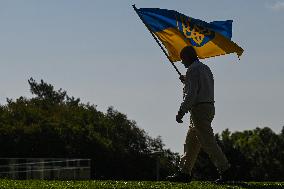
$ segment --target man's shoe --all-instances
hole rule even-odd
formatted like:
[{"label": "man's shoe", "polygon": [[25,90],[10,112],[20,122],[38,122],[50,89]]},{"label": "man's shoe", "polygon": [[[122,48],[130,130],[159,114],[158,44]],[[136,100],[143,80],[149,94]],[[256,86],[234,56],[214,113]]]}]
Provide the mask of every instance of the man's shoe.
[{"label": "man's shoe", "polygon": [[228,180],[221,175],[220,175],[218,179],[216,180],[215,181],[216,184],[222,184],[227,182]]},{"label": "man's shoe", "polygon": [[233,173],[232,175],[232,169],[230,166],[230,168],[223,172],[219,174],[219,178],[216,180],[215,181],[216,184],[221,184],[226,183],[234,178],[232,177]]},{"label": "man's shoe", "polygon": [[180,172],[177,173],[171,176],[166,177],[166,180],[172,182],[178,182],[189,183],[191,180],[191,176],[188,174]]}]

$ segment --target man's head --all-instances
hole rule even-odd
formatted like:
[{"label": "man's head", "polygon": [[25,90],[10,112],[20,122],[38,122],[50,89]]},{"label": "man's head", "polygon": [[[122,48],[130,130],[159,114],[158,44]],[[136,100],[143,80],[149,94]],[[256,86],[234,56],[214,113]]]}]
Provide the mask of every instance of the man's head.
[{"label": "man's head", "polygon": [[190,66],[194,61],[198,60],[198,56],[197,56],[196,52],[192,46],[187,46],[183,48],[180,53],[180,57],[182,61],[182,62],[186,68]]}]

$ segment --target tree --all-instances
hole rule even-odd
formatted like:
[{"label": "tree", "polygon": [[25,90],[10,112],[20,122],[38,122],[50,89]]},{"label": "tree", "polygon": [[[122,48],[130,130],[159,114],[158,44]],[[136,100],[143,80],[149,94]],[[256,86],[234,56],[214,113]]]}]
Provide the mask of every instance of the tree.
[{"label": "tree", "polygon": [[156,159],[151,155],[154,150],[160,150],[163,154],[161,158],[161,166],[162,174],[165,175],[174,170],[177,165],[176,161],[178,155],[172,152],[168,149],[164,149],[164,145],[160,137],[156,138],[152,138],[142,129],[137,126],[136,122],[128,119],[126,115],[115,110],[111,107],[104,113],[97,110],[95,105],[85,104],[81,103],[79,98],[69,97],[66,91],[61,89],[57,90],[50,84],[45,83],[42,79],[39,84],[32,77],[28,81],[30,86],[30,90],[34,97],[29,99],[22,96],[15,100],[7,99],[7,105],[0,105],[0,147],[1,149],[0,156],[5,157],[71,157],[92,158],[95,162],[93,170],[99,178],[132,179],[155,179],[155,169]]}]

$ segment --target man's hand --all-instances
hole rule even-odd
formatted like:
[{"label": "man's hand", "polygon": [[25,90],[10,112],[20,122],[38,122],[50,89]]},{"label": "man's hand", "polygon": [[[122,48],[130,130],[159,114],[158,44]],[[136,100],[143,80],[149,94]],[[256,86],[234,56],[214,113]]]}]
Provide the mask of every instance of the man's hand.
[{"label": "man's hand", "polygon": [[183,123],[182,119],[184,115],[180,110],[176,116],[176,121],[179,123]]}]

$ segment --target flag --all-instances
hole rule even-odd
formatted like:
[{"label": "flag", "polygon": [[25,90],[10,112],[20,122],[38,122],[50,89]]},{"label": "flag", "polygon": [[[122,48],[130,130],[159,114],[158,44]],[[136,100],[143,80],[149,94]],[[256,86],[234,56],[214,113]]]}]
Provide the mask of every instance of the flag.
[{"label": "flag", "polygon": [[139,16],[143,21],[152,33],[154,33],[157,37],[163,44],[168,51],[168,55],[171,61],[175,62],[180,60],[180,53],[182,49],[186,46],[193,46],[197,53],[198,57],[202,59],[232,53],[236,53],[240,57],[244,50],[231,40],[232,36],[232,20],[220,21],[215,21],[208,23],[204,21],[190,17],[173,10],[162,9],[156,8],[141,8],[139,9],[135,9]]}]

